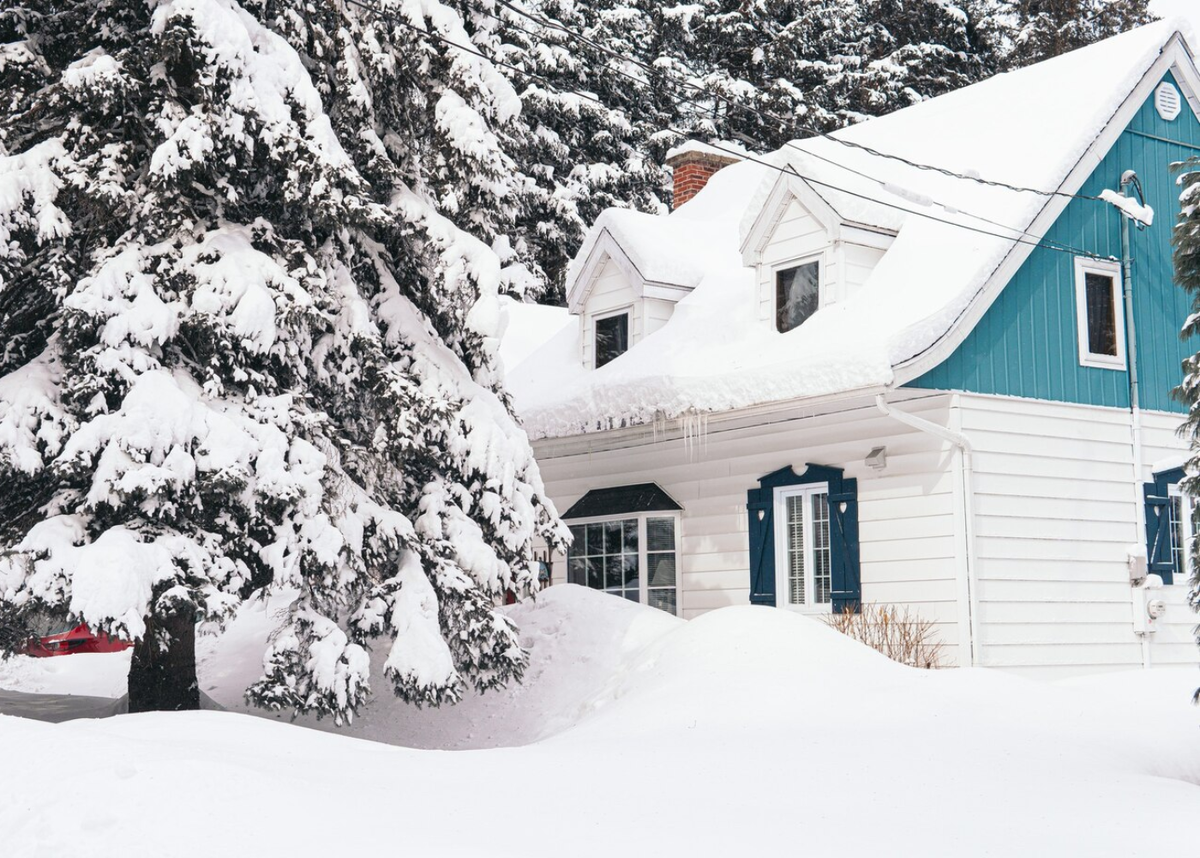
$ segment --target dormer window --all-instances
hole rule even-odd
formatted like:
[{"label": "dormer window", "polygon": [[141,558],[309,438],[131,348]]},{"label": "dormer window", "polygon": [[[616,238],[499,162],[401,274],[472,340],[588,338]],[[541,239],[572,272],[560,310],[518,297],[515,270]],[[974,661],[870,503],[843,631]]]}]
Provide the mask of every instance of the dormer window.
[{"label": "dormer window", "polygon": [[599,368],[627,351],[629,346],[629,313],[625,311],[620,313],[595,319],[595,367]]},{"label": "dormer window", "polygon": [[817,311],[819,304],[820,266],[819,261],[815,260],[794,266],[776,270],[776,328],[781,333],[797,328]]}]

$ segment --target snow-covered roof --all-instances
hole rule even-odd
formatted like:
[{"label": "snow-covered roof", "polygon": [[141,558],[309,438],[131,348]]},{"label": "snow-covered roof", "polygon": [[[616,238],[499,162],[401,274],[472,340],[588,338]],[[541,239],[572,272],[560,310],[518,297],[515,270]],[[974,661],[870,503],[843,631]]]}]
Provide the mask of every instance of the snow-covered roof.
[{"label": "snow-covered roof", "polygon": [[[879,389],[901,382],[945,358],[994,297],[1068,200],[948,176],[821,137],[794,142],[762,159],[775,167],[747,160],[722,169],[693,200],[665,217],[611,210],[600,215],[571,272],[577,276],[601,242],[615,242],[645,278],[689,288],[666,326],[599,370],[582,366],[578,326],[561,329],[510,374],[509,388],[532,437],[561,436],[708,411],[725,411],[773,402]],[[1173,62],[1186,94],[1196,71],[1177,22],[1167,20],[839,131],[836,137],[929,166],[1027,188],[1075,192],[1097,163],[1131,105],[1135,108]],[[826,306],[795,330],[780,335],[758,321],[754,271],[743,264],[741,248],[777,183],[803,181],[803,190],[820,198],[842,223],[864,225],[896,236],[863,287],[843,302]]]}]

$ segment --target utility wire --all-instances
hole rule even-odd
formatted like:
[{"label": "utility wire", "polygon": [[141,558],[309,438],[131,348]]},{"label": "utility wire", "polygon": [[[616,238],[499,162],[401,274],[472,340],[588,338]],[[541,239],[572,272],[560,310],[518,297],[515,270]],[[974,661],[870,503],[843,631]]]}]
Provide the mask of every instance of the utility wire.
[{"label": "utility wire", "polygon": [[[719,92],[709,90],[686,79],[676,78],[677,83],[709,97],[721,100],[728,106],[773,122],[786,128],[826,139],[843,146],[863,151],[873,156],[899,162],[919,170],[934,172],[945,176],[1020,193],[1029,193],[1043,196],[1074,198],[1103,202],[1099,196],[1075,194],[1057,190],[1045,190],[986,179],[980,176],[956,172],[943,167],[918,162],[859,143],[838,137],[831,133],[778,116],[735,100]],[[559,31],[624,63],[630,63],[654,75],[669,75],[669,70],[656,68],[633,57],[624,55],[554,20],[529,12],[505,0],[494,0],[497,4],[529,20]],[[484,14],[523,30],[531,35],[537,35],[510,22],[506,22],[490,11],[478,9]],[[623,73],[609,65],[609,69],[618,73]],[[689,103],[700,105],[693,99]]]},{"label": "utility wire", "polygon": [[[1106,258],[1085,250],[1037,239],[1031,241],[982,229],[852,191],[833,184],[802,175],[791,165],[783,167],[744,152],[705,142],[692,133],[668,125],[664,128],[686,139],[703,144],[741,160],[747,160],[788,175],[792,175],[812,185],[823,187],[902,212],[968,231],[1025,245],[1094,258]],[[344,0],[348,4],[356,6],[415,33],[418,37],[457,49],[541,82],[554,92],[575,95],[607,108],[603,101],[593,94],[572,90],[563,90],[546,77],[489,55],[473,47],[461,44],[359,0]],[[1016,227],[1001,227],[1022,235],[1032,235]]]},{"label": "utility wire", "polygon": [[[877,184],[886,191],[889,190],[887,182],[848,165],[812,151],[803,148],[794,141],[785,145],[800,152]],[[1051,246],[1037,236],[1029,232],[971,212],[933,200],[934,204],[948,211],[952,210],[978,221],[1002,229],[1011,231],[1037,240],[1040,246]],[[542,35],[514,22],[504,20],[490,11],[478,9],[476,10],[501,23],[511,26],[535,39]],[[553,26],[573,34],[583,41],[620,58],[621,56],[603,46],[564,28],[555,22],[546,21],[547,26]],[[604,68],[643,86],[649,85],[646,80],[606,64]],[[538,21],[536,17],[503,0],[496,0],[499,4],[516,12],[531,20]],[[1063,250],[1079,255],[1095,256],[1091,253],[1066,245],[1062,245]],[[677,105],[682,104],[692,104],[698,107],[706,106],[692,98],[684,98],[673,102]],[[905,212],[920,214],[945,223],[956,223],[953,222],[893,205],[893,207]],[[667,130],[673,131],[697,142],[705,142],[698,140],[695,136],[667,126]],[[746,154],[716,146],[723,151],[754,161],[758,159],[747,158]],[[886,206],[893,204],[858,194],[853,194],[867,200],[871,200]],[[636,60],[631,61],[653,73],[654,69]],[[544,80],[541,76],[525,71],[526,75]],[[799,175],[793,167],[789,164],[789,172]],[[1098,197],[1086,197],[1086,199],[1102,200]],[[854,193],[844,189],[838,189],[845,193]],[[577,91],[571,91],[578,95],[585,95]],[[833,189],[837,186],[827,185]],[[711,143],[704,143],[712,147]]]}]

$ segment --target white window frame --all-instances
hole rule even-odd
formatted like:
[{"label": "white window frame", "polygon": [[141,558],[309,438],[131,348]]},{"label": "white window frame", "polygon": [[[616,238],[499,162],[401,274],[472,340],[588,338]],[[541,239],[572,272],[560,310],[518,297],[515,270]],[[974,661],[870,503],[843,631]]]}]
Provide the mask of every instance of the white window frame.
[{"label": "white window frame", "polygon": [[[1182,491],[1179,482],[1168,484],[1168,499],[1180,498],[1181,537],[1181,570],[1176,570],[1173,584],[1183,584],[1190,580],[1192,564],[1193,526],[1193,498]],[[1172,540],[1171,549],[1171,559],[1174,564],[1174,547],[1173,542],[1175,535],[1173,527],[1170,536]],[[1168,516],[1172,515],[1169,507]],[[1168,526],[1172,524],[1169,517]]]},{"label": "white window frame", "polygon": [[[828,603],[816,603],[812,601],[816,590],[814,581],[815,565],[813,514],[811,497],[818,494],[829,494],[828,483],[813,483],[779,487],[775,488],[773,495],[773,509],[776,589],[776,605],[803,613],[823,614],[832,612],[832,597]],[[805,604],[798,604],[790,601],[790,589],[788,585],[787,502],[789,498],[801,495],[807,497],[802,506],[805,517],[804,536]],[[830,525],[832,538],[832,504],[830,504]]]},{"label": "white window frame", "polygon": [[792,258],[769,266],[770,276],[769,284],[771,299],[771,328],[778,333],[786,333],[778,331],[778,273],[811,263],[816,262],[818,266],[818,299],[817,312],[825,308],[827,301],[827,276],[828,265],[825,251],[820,251],[806,255]]},{"label": "white window frame", "polygon": [[[1126,343],[1122,273],[1120,262],[1076,257],[1074,263],[1079,361],[1081,366],[1107,369],[1126,370]],[[1091,353],[1089,348],[1086,291],[1086,277],[1088,273],[1099,274],[1112,279],[1117,354],[1115,356]]]},{"label": "white window frame", "polygon": [[[628,513],[580,518],[565,519],[564,523],[569,526],[583,526],[608,522],[638,519],[639,604],[648,606],[649,574],[648,557],[647,522],[648,518],[670,518],[674,520],[674,534],[676,610],[676,616],[682,616],[681,555],[681,525],[682,517],[679,511],[666,510]],[[569,581],[570,569],[570,553],[567,557],[567,573]],[[597,590],[602,593],[606,590]]]},{"label": "white window frame", "polygon": [[634,344],[634,329],[633,325],[634,307],[632,303],[615,309],[600,311],[591,314],[592,323],[592,369],[598,369],[598,321],[622,315],[627,315],[627,333],[628,341],[626,349],[618,358],[633,348]]}]

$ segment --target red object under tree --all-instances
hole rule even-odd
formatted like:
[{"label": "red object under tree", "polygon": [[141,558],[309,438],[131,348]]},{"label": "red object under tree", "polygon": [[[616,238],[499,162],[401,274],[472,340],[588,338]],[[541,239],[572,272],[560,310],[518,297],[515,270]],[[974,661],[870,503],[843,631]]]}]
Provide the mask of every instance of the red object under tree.
[{"label": "red object under tree", "polygon": [[111,638],[104,634],[94,635],[86,624],[79,624],[67,630],[52,634],[31,638],[25,651],[27,655],[34,657],[49,657],[82,653],[105,653],[122,651],[131,647],[131,642]]}]

